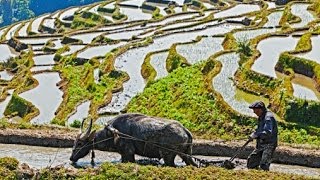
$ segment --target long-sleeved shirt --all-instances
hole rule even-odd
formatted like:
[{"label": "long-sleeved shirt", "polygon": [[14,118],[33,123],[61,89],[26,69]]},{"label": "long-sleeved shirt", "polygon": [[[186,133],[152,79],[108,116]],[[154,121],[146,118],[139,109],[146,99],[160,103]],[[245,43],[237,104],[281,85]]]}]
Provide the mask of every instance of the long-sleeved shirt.
[{"label": "long-sleeved shirt", "polygon": [[269,111],[265,111],[262,116],[259,117],[258,122],[258,126],[255,132],[255,133],[257,136],[257,147],[259,147],[261,145],[267,144],[271,144],[277,146],[278,138],[278,128],[276,119],[274,117],[273,113]]}]

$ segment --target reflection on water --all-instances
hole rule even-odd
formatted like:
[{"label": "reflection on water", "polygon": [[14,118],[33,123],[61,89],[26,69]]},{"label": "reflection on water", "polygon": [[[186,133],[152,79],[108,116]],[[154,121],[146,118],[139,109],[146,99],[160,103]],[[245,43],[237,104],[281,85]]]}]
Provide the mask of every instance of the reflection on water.
[{"label": "reflection on water", "polygon": [[320,64],[320,53],[319,49],[320,45],[320,36],[315,36],[311,37],[312,44],[312,48],[311,51],[303,54],[300,54],[297,56],[301,57],[311,60],[312,60]]},{"label": "reflection on water", "polygon": [[282,38],[284,37],[272,37],[267,39],[263,40],[258,44],[257,49],[261,52],[261,56],[255,61],[251,68],[255,71],[271,77],[276,77],[275,69],[274,68],[278,60],[280,54],[285,51],[292,50],[294,49],[299,39],[298,38],[288,37]]},{"label": "reflection on water", "polygon": [[83,41],[83,43],[87,44],[91,43],[92,40],[96,37],[102,34],[104,32],[96,32],[94,33],[86,33],[74,35],[70,36],[72,37],[70,38],[79,39]]},{"label": "reflection on water", "polygon": [[154,51],[158,51],[170,48],[173,43],[182,42],[188,42],[194,39],[198,36],[205,35],[211,35],[221,33],[225,33],[229,31],[234,26],[229,26],[230,28],[220,27],[211,27],[204,29],[200,31],[193,31],[186,33],[182,33],[172,34],[158,38],[154,38],[154,42],[146,47],[142,47],[131,49],[122,54],[116,58],[114,67],[118,70],[126,72],[130,78],[123,86],[123,90],[121,93],[117,93],[113,95],[111,103],[107,106],[99,109],[99,114],[107,112],[118,112],[122,110],[128,104],[132,97],[143,91],[145,85],[145,81],[141,75],[141,65],[142,65],[146,55],[150,52]]},{"label": "reflection on water", "polygon": [[62,13],[59,18],[62,22],[69,22],[62,19],[73,15],[74,15],[74,13],[80,8],[78,7],[73,7],[75,8],[71,8]]},{"label": "reflection on water", "polygon": [[215,38],[209,37],[207,38],[202,38],[200,42],[189,44],[182,45],[178,45],[176,48],[177,52],[184,57],[185,57],[190,64],[194,64],[202,60],[206,60],[212,55],[221,50],[223,50],[222,43],[224,39],[225,38]]},{"label": "reflection on water", "polygon": [[54,55],[41,55],[39,56],[35,56],[33,59],[35,63],[35,65],[42,65],[51,64],[55,64],[54,59],[53,61]]},{"label": "reflection on water", "polygon": [[50,122],[55,116],[54,114],[56,110],[62,101],[62,98],[63,92],[59,90],[55,83],[57,83],[61,80],[58,73],[44,73],[40,74],[34,75],[34,77],[39,83],[39,85],[33,89],[32,89],[21,94],[20,95],[20,96],[33,104],[40,110],[40,114],[31,121],[34,123],[50,123]]},{"label": "reflection on water", "polygon": [[142,10],[140,9],[134,8],[120,7],[120,13],[127,15],[128,19],[125,21],[131,21],[144,20],[148,20],[152,18],[152,14],[142,12]]},{"label": "reflection on water", "polygon": [[157,74],[155,78],[156,79],[158,79],[167,76],[168,74],[166,67],[166,60],[168,56],[169,53],[168,52],[164,52],[162,53],[158,53],[151,56],[150,63],[155,70]]},{"label": "reflection on water", "polygon": [[[320,92],[317,91],[314,81],[310,78],[306,76],[299,74],[295,73],[295,77],[291,80],[294,92],[293,93],[294,96],[298,98],[309,100],[319,101],[320,99]],[[281,73],[277,72],[276,74],[278,78],[283,78],[285,75]]]},{"label": "reflection on water", "polygon": [[31,31],[37,33],[41,33],[38,31],[40,24],[44,18],[48,17],[50,14],[46,15],[45,15],[38,18],[33,21],[31,27]]},{"label": "reflection on water", "polygon": [[[71,167],[69,159],[71,155],[71,148],[50,148],[46,147],[30,146],[10,144],[0,144],[0,157],[13,157],[17,159],[21,163],[27,163],[32,167],[38,169],[48,167],[53,167],[59,165],[64,165],[64,167]],[[299,166],[278,164],[272,163],[270,169],[271,172],[278,172],[294,174],[310,176],[315,178],[320,176],[320,168],[311,168]],[[105,162],[120,163],[121,156],[117,153],[109,152],[104,152],[95,150],[95,161],[96,165],[100,165],[101,163]],[[76,165],[81,167],[91,167],[90,163],[91,159],[90,155],[89,155],[79,160]],[[195,156],[195,157],[208,160],[215,161],[226,160],[231,157],[202,156]],[[245,169],[246,160],[240,159],[236,159],[238,165],[234,170],[241,170]],[[137,163],[152,163],[153,161],[137,155],[135,156]],[[178,155],[175,159],[175,164],[178,166],[184,166],[185,164]],[[162,160],[155,164],[163,164],[163,160]]]},{"label": "reflection on water", "polygon": [[261,35],[274,32],[277,30],[275,29],[257,29],[253,30],[247,30],[235,32],[234,35],[235,39],[239,41],[246,41],[254,38]]},{"label": "reflection on water", "polygon": [[98,56],[103,56],[105,55],[113,49],[118,47],[124,44],[124,42],[121,42],[121,43],[110,45],[106,45],[100,46],[90,47],[87,49],[79,53],[78,54],[77,56],[81,58],[91,59],[92,58]]},{"label": "reflection on water", "polygon": [[0,118],[4,117],[4,114],[3,114],[10,100],[11,100],[12,94],[14,91],[15,90],[9,90],[8,92],[9,94],[4,101],[0,102]]},{"label": "reflection on water", "polygon": [[7,32],[6,36],[6,40],[9,40],[12,36],[13,38],[14,34],[19,26],[22,24],[20,23],[19,23],[15,25]]},{"label": "reflection on water", "polygon": [[30,21],[26,23],[25,24],[21,29],[20,29],[18,34],[20,35],[18,36],[27,36],[28,34],[27,33],[27,29],[30,23]]},{"label": "reflection on water", "polygon": [[296,28],[305,26],[314,19],[314,17],[307,9],[310,4],[294,4],[291,6],[291,10],[293,14],[301,18],[301,22],[294,24],[292,24],[292,27]]},{"label": "reflection on water", "polygon": [[274,27],[280,24],[279,23],[279,22],[282,16],[283,12],[284,11],[276,11],[278,12],[274,12],[269,15],[268,16],[268,22],[263,26],[268,27]]},{"label": "reflection on water", "polygon": [[235,16],[240,15],[246,13],[253,12],[251,11],[256,11],[260,10],[260,7],[257,5],[244,4],[240,4],[236,6],[221,12],[219,12],[215,14],[214,15],[215,18],[220,18],[230,16]]},{"label": "reflection on water", "polygon": [[53,70],[53,66],[35,66],[31,68],[30,71],[33,72],[41,71],[48,70]]},{"label": "reflection on water", "polygon": [[10,81],[14,76],[15,75],[5,70],[4,71],[0,71],[0,79]]},{"label": "reflection on water", "polygon": [[4,44],[0,44],[0,56],[1,54],[0,58],[0,62],[2,61],[6,61],[8,58],[17,56],[14,52],[13,54],[13,50],[11,48],[10,49],[8,45]]},{"label": "reflection on water", "polygon": [[88,117],[90,105],[90,101],[87,101],[83,103],[78,106],[75,113],[68,118],[68,124],[70,124],[74,122],[76,120],[80,120],[80,121],[85,118]]},{"label": "reflection on water", "polygon": [[251,116],[255,116],[252,110],[248,108],[251,103],[257,100],[261,100],[265,102],[266,104],[267,100],[266,99],[261,97],[249,94],[239,90],[234,84],[232,80],[228,78],[232,77],[238,68],[239,55],[235,53],[231,53],[231,54],[222,55],[217,58],[222,64],[222,68],[220,73],[215,77],[214,77],[212,81],[213,87],[216,91],[220,93],[223,98],[224,101],[232,108],[242,114],[248,115]]}]

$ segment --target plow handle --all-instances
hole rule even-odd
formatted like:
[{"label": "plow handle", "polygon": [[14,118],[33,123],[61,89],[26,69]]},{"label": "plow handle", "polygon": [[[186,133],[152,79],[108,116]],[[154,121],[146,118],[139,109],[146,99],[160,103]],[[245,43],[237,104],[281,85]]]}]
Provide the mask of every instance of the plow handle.
[{"label": "plow handle", "polygon": [[253,140],[249,138],[241,148],[237,150],[235,154],[231,157],[229,161],[232,162],[237,155],[252,141]]}]

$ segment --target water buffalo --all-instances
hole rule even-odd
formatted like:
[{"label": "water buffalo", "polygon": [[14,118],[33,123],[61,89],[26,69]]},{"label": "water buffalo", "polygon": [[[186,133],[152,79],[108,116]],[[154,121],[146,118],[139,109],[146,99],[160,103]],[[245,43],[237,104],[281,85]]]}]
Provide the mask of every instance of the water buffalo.
[{"label": "water buffalo", "polygon": [[[192,165],[197,166],[197,165],[190,156],[192,153],[192,134],[177,121],[154,117],[147,116],[142,114],[124,114],[116,117],[110,121],[110,123],[106,124],[104,129],[96,132],[95,130],[91,132],[92,125],[92,121],[91,119],[88,127],[85,132],[81,131],[75,141],[70,161],[75,162],[88,154],[91,150],[96,149],[104,151],[111,151],[118,152],[121,156],[121,162],[135,162],[134,154],[151,158],[156,158],[161,159],[162,157],[166,166],[175,166],[174,161],[176,155],[179,155],[187,165]],[[82,120],[81,130],[84,122]]]}]

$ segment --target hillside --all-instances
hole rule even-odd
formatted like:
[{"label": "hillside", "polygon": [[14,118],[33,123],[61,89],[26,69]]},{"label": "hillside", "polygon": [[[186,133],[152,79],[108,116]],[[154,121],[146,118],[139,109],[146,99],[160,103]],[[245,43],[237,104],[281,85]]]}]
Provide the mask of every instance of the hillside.
[{"label": "hillside", "polygon": [[4,26],[9,25],[15,22],[32,18],[46,13],[50,13],[60,9],[63,9],[72,6],[79,6],[96,2],[99,0],[60,0],[54,1],[32,0],[2,0],[0,4],[0,27]]}]

